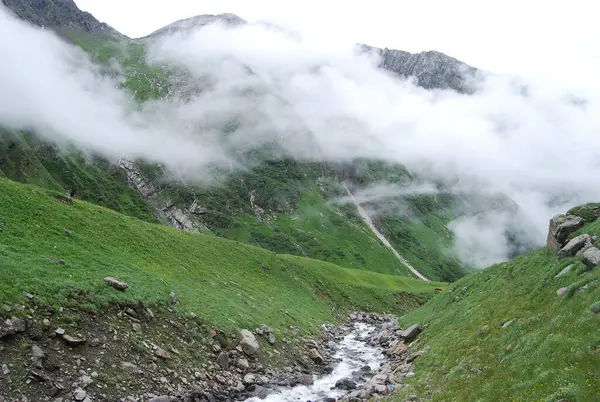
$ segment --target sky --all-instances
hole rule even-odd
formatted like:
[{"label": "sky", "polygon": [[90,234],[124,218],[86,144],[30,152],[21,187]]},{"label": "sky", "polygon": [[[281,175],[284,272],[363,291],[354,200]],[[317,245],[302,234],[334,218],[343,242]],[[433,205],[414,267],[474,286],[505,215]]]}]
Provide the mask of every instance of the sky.
[{"label": "sky", "polygon": [[370,45],[412,51],[438,50],[479,68],[501,74],[510,73],[551,77],[575,81],[584,73],[598,71],[600,64],[597,39],[600,35],[600,24],[596,24],[595,2],[587,0],[558,1],[554,0],[509,0],[493,2],[483,2],[475,0],[441,0],[405,1],[373,0],[362,2],[309,0],[297,1],[257,0],[76,0],[77,5],[130,37],[144,36],[176,20],[202,14],[234,13],[251,22],[264,20],[298,30],[308,35],[316,35],[323,41],[365,43]]}]

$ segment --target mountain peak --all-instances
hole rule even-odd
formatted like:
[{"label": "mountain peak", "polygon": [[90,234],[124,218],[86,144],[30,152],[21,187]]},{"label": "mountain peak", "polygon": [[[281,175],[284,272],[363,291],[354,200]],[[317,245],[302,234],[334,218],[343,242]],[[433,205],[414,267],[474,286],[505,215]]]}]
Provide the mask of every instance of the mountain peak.
[{"label": "mountain peak", "polygon": [[219,21],[229,26],[236,26],[246,24],[245,20],[234,14],[230,13],[224,13],[216,15],[205,14],[183,19],[176,21],[159,29],[148,35],[144,38],[150,38],[160,36],[166,34],[171,34],[182,31],[205,26]]},{"label": "mountain peak", "polygon": [[79,9],[73,0],[2,0],[2,4],[12,11],[16,16],[35,25],[43,27],[75,30],[86,32],[93,35],[106,34],[124,37],[121,33],[108,25],[97,20],[92,14],[83,11]]}]

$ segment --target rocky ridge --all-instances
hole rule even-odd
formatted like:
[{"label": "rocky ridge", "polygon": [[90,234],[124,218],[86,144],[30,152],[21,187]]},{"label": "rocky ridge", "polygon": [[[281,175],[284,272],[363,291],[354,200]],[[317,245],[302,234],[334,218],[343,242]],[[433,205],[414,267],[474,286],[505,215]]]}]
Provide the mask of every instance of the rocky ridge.
[{"label": "rocky ridge", "polygon": [[57,29],[65,29],[82,31],[94,35],[105,34],[125,38],[125,36],[113,28],[106,24],[99,21],[91,14],[80,10],[73,0],[2,0],[2,4],[14,12],[16,16],[35,25],[46,28]]}]

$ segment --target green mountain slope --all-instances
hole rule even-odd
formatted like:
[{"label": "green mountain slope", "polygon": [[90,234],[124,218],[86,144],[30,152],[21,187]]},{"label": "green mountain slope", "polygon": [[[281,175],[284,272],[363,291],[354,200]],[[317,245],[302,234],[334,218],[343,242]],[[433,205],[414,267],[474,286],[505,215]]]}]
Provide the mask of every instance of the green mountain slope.
[{"label": "green mountain slope", "polygon": [[[417,322],[428,325],[418,346],[428,345],[431,349],[416,361],[415,376],[404,381],[407,386],[391,399],[400,401],[413,394],[433,400],[448,401],[504,400],[523,401],[596,401],[600,394],[600,268],[589,269],[584,266],[580,257],[569,258],[558,263],[556,254],[543,249],[467,276],[417,310],[400,320],[406,325]],[[600,235],[600,220],[587,225],[573,236],[583,233]],[[556,277],[566,266],[573,267],[569,273]],[[565,287],[563,296],[556,292]]]},{"label": "green mountain slope", "polygon": [[[376,272],[412,276],[406,267],[383,246],[362,222],[351,205],[335,205],[336,199],[344,195],[340,180],[350,181],[358,189],[384,181],[410,183],[411,177],[403,166],[392,166],[372,161],[356,161],[350,164],[306,163],[289,159],[274,159],[264,156],[262,150],[251,150],[248,154],[251,164],[249,169],[228,174],[218,186],[207,187],[177,179],[149,161],[135,161],[131,172],[98,156],[90,156],[75,149],[61,149],[34,136],[2,129],[0,155],[0,169],[11,179],[65,192],[73,196],[143,220],[156,221],[187,230],[198,230],[265,248],[272,251],[314,258],[348,267],[371,270]],[[382,212],[376,221],[395,247],[432,280],[453,281],[466,272],[457,259],[446,252],[451,248],[452,238],[445,224],[449,221],[451,204],[431,203],[428,196],[394,198],[411,211],[409,217],[398,218],[394,212]],[[118,73],[111,66],[115,60],[120,66],[123,90],[131,91],[139,102],[163,97],[172,92],[181,94],[189,90],[177,71],[164,67],[151,67],[146,64],[144,45],[128,39],[62,30],[60,34],[86,51],[109,75]],[[140,180],[148,186],[136,190],[131,184]],[[190,223],[180,223],[175,216],[183,218]],[[435,206],[426,210],[421,207],[426,204]],[[178,80],[170,80],[172,74],[177,74]],[[196,205],[198,214],[190,209]],[[135,181],[128,174],[135,174]]]},{"label": "green mountain slope", "polygon": [[[355,309],[378,311],[406,311],[442,285],[406,278],[344,268],[320,261],[280,254],[212,236],[181,231],[141,221],[88,203],[70,199],[59,193],[23,185],[0,178],[0,264],[3,280],[0,284],[0,303],[15,303],[27,292],[34,294],[38,303],[56,308],[60,305],[79,306],[96,309],[107,302],[127,303],[169,304],[169,295],[173,290],[179,299],[181,311],[193,312],[209,324],[225,330],[236,330],[242,327],[253,328],[267,321],[277,329],[294,325],[308,330],[308,323],[330,322],[346,312]],[[114,276],[129,283],[130,287],[124,294],[109,287],[102,280],[108,276]]]}]

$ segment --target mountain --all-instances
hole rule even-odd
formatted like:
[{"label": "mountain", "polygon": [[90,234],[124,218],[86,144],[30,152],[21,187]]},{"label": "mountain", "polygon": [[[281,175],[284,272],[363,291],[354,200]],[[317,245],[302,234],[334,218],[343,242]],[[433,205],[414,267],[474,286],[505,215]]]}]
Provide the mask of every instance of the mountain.
[{"label": "mountain", "polygon": [[108,25],[99,21],[91,14],[80,10],[73,0],[2,0],[2,4],[14,12],[16,16],[35,25],[52,29],[63,29],[74,30],[88,33],[94,35],[105,34],[120,37],[125,37],[123,35]]},{"label": "mountain", "polygon": [[[0,168],[7,177],[24,182],[50,186],[74,196],[144,220],[158,221],[179,229],[202,232],[259,246],[273,251],[320,259],[350,267],[411,276],[410,271],[372,234],[351,205],[332,202],[345,195],[343,180],[355,191],[384,181],[405,184],[414,178],[404,167],[373,160],[357,160],[350,164],[308,163],[297,161],[292,158],[274,159],[264,150],[251,151],[246,157],[252,168],[227,174],[221,184],[213,187],[200,186],[185,180],[173,180],[174,172],[148,161],[122,161],[117,166],[98,156],[91,159],[76,149],[63,150],[46,143],[34,134],[10,131],[3,138],[5,152],[0,162]],[[465,274],[466,269],[457,258],[445,252],[452,244],[452,233],[445,225],[453,219],[452,211],[456,203],[451,194],[388,198],[385,203],[390,206],[374,217],[374,224],[412,265],[430,279],[452,281]],[[108,63],[111,58],[119,60],[125,77],[124,88],[130,90],[141,102],[175,93],[195,92],[203,88],[189,88],[185,77],[167,78],[170,73],[146,64],[143,44],[122,38],[118,41],[71,30],[65,34],[67,38],[92,54],[101,63]],[[231,14],[199,16],[176,22],[155,32],[144,40],[171,32],[221,21],[234,25],[244,23],[241,19]],[[391,213],[399,207],[405,212],[402,216]],[[373,210],[379,210],[377,203],[367,205]],[[235,124],[225,130],[235,130]]]},{"label": "mountain", "polygon": [[[392,400],[506,400],[591,401],[600,393],[599,303],[600,225],[598,204],[580,206],[550,220],[547,248],[535,251],[520,231],[526,219],[515,202],[503,194],[483,194],[476,188],[459,194],[443,181],[432,182],[433,192],[402,193],[425,179],[405,167],[374,158],[335,162],[297,160],[273,145],[234,150],[244,168],[206,170],[220,180],[212,185],[201,184],[151,160],[112,160],[74,147],[56,144],[34,131],[8,129],[0,124],[0,323],[0,400],[48,399],[161,401],[230,400],[264,395],[271,386],[309,383],[334,367],[327,345],[340,345],[347,317],[356,317],[355,310],[398,316],[402,330],[381,323],[387,316],[364,314],[377,329],[369,346],[386,345],[385,353],[399,358],[372,371],[362,368],[358,377],[375,375],[377,392]],[[177,66],[147,64],[146,43],[168,32],[180,32],[222,20],[233,26],[245,23],[233,14],[199,16],[176,22],[139,41],[122,36],[67,1],[2,1],[22,19],[57,31],[64,38],[87,52],[109,77],[118,61],[119,86],[141,107],[168,96],[189,97],[206,90],[204,82],[190,82]],[[471,93],[481,71],[439,52],[410,53],[361,45],[362,51],[376,52],[381,58],[380,67],[402,78],[412,77],[424,88]],[[450,223],[462,218],[484,221],[489,210],[508,221],[505,239],[513,260],[474,272],[449,251],[455,243]],[[240,123],[233,117],[222,126],[223,138],[236,134]],[[385,198],[361,196],[382,185],[387,189]],[[409,266],[431,280],[416,280]],[[417,339],[405,334],[423,331]]]}]

